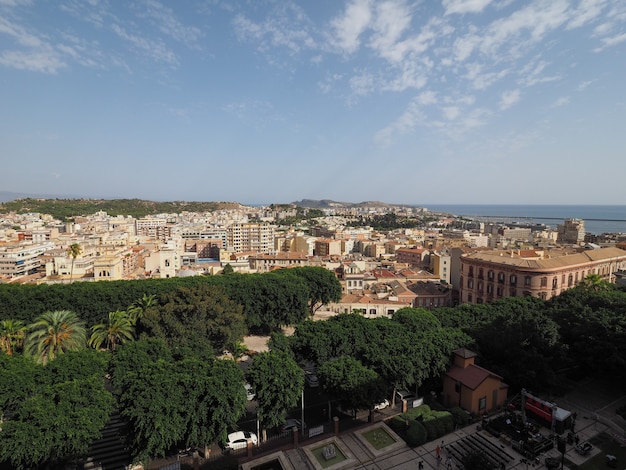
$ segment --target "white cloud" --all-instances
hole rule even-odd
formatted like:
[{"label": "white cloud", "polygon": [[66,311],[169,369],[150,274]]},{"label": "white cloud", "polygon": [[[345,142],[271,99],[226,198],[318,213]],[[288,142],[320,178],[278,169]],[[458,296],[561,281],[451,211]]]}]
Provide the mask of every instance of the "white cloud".
[{"label": "white cloud", "polygon": [[60,58],[53,53],[43,52],[4,51],[0,57],[0,64],[12,68],[52,74],[54,74],[60,69],[65,67],[66,65]]},{"label": "white cloud", "polygon": [[557,75],[546,75],[542,72],[551,64],[546,61],[535,58],[520,70],[520,78],[517,82],[523,86],[530,87],[542,83],[552,82],[561,79],[561,76]]},{"label": "white cloud", "polygon": [[447,120],[454,120],[460,116],[461,112],[460,108],[459,108],[455,106],[448,106],[442,108],[442,112],[444,116]]},{"label": "white cloud", "polygon": [[552,104],[552,107],[559,107],[564,106],[570,103],[570,97],[562,97],[558,99]]},{"label": "white cloud", "polygon": [[521,95],[519,88],[514,90],[510,90],[502,93],[500,101],[500,109],[503,110],[507,109],[520,101]]},{"label": "white cloud", "polygon": [[611,47],[626,41],[626,33],[622,33],[608,38],[605,38],[602,40],[603,46],[598,48],[594,49],[594,52],[599,52],[609,47]]},{"label": "white cloud", "polygon": [[576,89],[578,91],[582,91],[584,90],[596,80],[589,80],[581,83],[580,83]]},{"label": "white cloud", "polygon": [[588,23],[599,16],[606,5],[606,0],[581,0],[578,6],[571,14],[571,18],[567,25],[567,29],[571,29],[580,27]]},{"label": "white cloud", "polygon": [[344,52],[349,54],[355,52],[360,46],[360,36],[370,25],[372,18],[372,0],[352,0],[346,9],[342,16],[336,18],[331,21],[331,25],[334,31],[334,45]]},{"label": "white cloud", "polygon": [[413,98],[403,113],[390,124],[376,133],[374,137],[374,141],[379,144],[384,145],[390,144],[394,135],[402,135],[408,133],[421,123],[425,122],[426,116],[422,109],[437,102],[436,93],[429,91],[425,91]]},{"label": "white cloud", "polygon": [[117,24],[113,24],[111,27],[112,31],[121,38],[128,42],[141,52],[146,54],[155,60],[168,63],[172,65],[178,65],[178,60],[175,54],[161,41],[157,41],[134,34],[129,33],[123,28]]},{"label": "white cloud", "polygon": [[189,46],[195,46],[202,35],[201,29],[193,26],[182,24],[176,17],[174,11],[155,0],[144,0],[146,11],[140,15],[151,19],[159,30],[163,33]]},{"label": "white cloud", "polygon": [[493,0],[442,0],[442,4],[445,10],[446,15],[454,14],[475,13],[479,13],[483,11]]}]

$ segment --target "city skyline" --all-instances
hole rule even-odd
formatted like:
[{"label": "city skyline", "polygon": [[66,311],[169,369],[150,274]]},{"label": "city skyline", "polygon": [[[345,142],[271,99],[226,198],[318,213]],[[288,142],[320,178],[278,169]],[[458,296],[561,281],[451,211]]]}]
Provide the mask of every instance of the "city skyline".
[{"label": "city skyline", "polygon": [[608,0],[553,1],[477,0],[445,0],[434,2],[354,0],[222,2],[218,0],[173,3],[145,0],[117,3],[98,0],[41,3],[28,0],[0,0],[0,152],[1,156],[0,191],[96,198],[133,198],[154,200],[237,201],[246,204],[286,203],[303,199],[329,199],[337,201],[383,201],[396,204],[619,204],[626,200],[626,188],[623,184],[626,110],[624,79],[626,68],[626,5]]}]

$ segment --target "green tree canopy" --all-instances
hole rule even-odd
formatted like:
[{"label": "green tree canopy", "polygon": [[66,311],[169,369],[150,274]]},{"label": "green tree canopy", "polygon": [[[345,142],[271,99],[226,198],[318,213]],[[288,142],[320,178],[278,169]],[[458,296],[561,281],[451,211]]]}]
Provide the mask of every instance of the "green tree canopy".
[{"label": "green tree canopy", "polygon": [[131,427],[129,447],[135,460],[143,462],[150,458],[162,456],[173,446],[202,446],[218,438],[225,438],[227,428],[232,428],[245,411],[246,400],[243,385],[243,373],[233,361],[202,357],[193,354],[175,356],[162,339],[151,338],[127,343],[119,347],[112,359],[112,381],[123,417],[129,422]]},{"label": "green tree canopy", "polygon": [[331,271],[323,267],[297,267],[276,271],[281,274],[295,275],[300,277],[306,281],[309,290],[308,299],[308,308],[310,315],[314,315],[321,307],[329,303],[340,301],[342,296],[342,287],[335,274]]},{"label": "green tree canopy", "polygon": [[0,461],[10,462],[13,467],[19,469],[37,468],[46,464],[52,468],[60,468],[63,462],[85,454],[90,444],[97,438],[108,421],[115,401],[104,385],[105,356],[92,350],[83,349],[78,351],[65,353],[43,366],[26,357],[0,355],[0,362],[4,362],[0,368],[0,404],[12,412],[2,424],[2,438],[0,442]]},{"label": "green tree canopy", "polygon": [[281,425],[284,421],[287,410],[296,406],[301,397],[304,385],[304,372],[292,358],[285,354],[279,352],[269,351],[254,356],[254,360],[247,373],[248,380],[256,392],[256,397],[258,404],[257,412],[259,420],[265,428],[269,428]]},{"label": "green tree canopy", "polygon": [[334,398],[338,400],[344,409],[372,409],[373,405],[382,401],[386,395],[386,385],[375,371],[363,365],[360,361],[348,356],[344,356],[321,364],[317,371],[325,390]]},{"label": "green tree canopy", "polygon": [[225,350],[233,350],[243,338],[246,331],[242,308],[226,296],[223,289],[205,283],[192,287],[181,287],[163,296],[158,309],[148,309],[139,324],[144,335],[163,338],[172,350],[183,348],[198,352],[202,350],[207,357],[212,356],[213,352],[221,353]]},{"label": "green tree canopy", "polygon": [[86,347],[86,334],[85,325],[74,312],[66,310],[59,311],[49,311],[44,313],[37,318],[34,323],[27,327],[27,335],[25,341],[25,352],[39,362],[46,363],[61,354],[67,351],[77,350]]},{"label": "green tree canopy", "polygon": [[134,339],[135,323],[133,319],[129,313],[125,311],[115,311],[109,313],[109,319],[108,323],[97,324],[91,327],[92,334],[88,342],[88,344],[98,350],[104,344],[106,349],[115,350],[118,344],[122,344],[127,341]]}]

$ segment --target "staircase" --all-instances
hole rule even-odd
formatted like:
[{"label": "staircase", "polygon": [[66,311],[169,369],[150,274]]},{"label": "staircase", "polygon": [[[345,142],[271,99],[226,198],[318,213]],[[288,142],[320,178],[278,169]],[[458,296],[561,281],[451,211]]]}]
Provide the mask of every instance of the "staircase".
[{"label": "staircase", "polygon": [[78,468],[84,470],[125,470],[131,463],[131,458],[125,447],[125,431],[126,424],[123,422],[119,413],[114,413],[105,427],[102,432],[102,436],[97,440],[93,442],[84,458],[80,459]]}]

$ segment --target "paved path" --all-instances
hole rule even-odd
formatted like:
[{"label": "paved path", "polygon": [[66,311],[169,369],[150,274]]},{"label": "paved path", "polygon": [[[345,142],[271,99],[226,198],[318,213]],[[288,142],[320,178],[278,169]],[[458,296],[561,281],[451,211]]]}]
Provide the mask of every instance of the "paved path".
[{"label": "paved path", "polygon": [[[626,403],[626,395],[614,384],[601,383],[591,380],[579,385],[576,390],[555,401],[559,407],[578,413],[575,430],[582,442],[591,439],[598,434],[605,432],[624,439],[624,422],[614,411]],[[438,467],[436,456],[436,448],[441,441],[430,442],[416,448],[410,448],[405,445],[397,446],[394,450],[377,455],[354,436],[363,429],[329,438],[338,442],[350,457],[350,462],[343,466],[331,467],[343,470],[351,469],[360,470],[399,470],[418,469],[419,461],[423,462],[425,470],[446,470],[445,460],[446,452],[442,453],[444,460]],[[506,470],[538,470],[545,469],[545,457],[555,457],[560,459],[561,455],[555,447],[539,457],[539,463],[529,463],[508,445],[495,438],[485,431],[479,429],[477,425],[473,424],[447,435],[443,439],[446,446],[450,445],[475,433],[479,433],[494,445],[513,457]],[[293,469],[304,469],[319,470],[317,464],[308,460],[302,449],[284,451],[284,456]],[[566,459],[578,465],[600,452],[596,447],[589,456],[584,457],[575,452],[574,446],[568,445],[566,449]],[[381,425],[378,423],[371,426]]]}]

